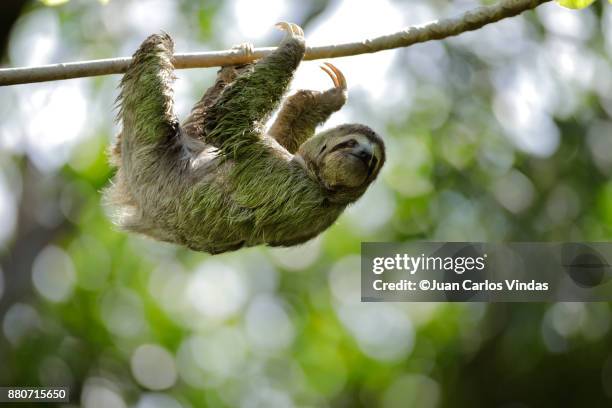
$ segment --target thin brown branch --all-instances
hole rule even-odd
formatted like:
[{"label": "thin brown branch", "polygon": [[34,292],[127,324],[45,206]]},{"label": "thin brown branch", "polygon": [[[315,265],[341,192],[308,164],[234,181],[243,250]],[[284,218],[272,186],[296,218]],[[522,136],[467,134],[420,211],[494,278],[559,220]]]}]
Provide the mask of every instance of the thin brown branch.
[{"label": "thin brown branch", "polygon": [[[342,57],[375,52],[409,46],[413,44],[455,36],[464,32],[478,29],[488,24],[522,13],[550,0],[503,0],[495,5],[480,7],[465,13],[458,17],[436,21],[420,26],[413,26],[392,34],[357,42],[307,48],[305,60]],[[57,64],[34,67],[0,69],[0,86],[112,74],[124,73],[131,61],[130,57]],[[273,51],[273,47],[255,49],[253,53],[248,56],[237,50],[181,54],[175,54],[175,65],[176,69],[210,67],[245,63],[262,57]]]}]

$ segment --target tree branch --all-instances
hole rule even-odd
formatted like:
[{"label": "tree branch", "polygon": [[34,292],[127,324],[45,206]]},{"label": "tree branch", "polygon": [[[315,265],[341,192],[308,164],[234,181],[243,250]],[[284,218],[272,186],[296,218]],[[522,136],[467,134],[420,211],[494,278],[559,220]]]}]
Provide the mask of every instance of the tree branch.
[{"label": "tree branch", "polygon": [[[550,0],[503,0],[494,5],[476,8],[458,17],[436,21],[420,26],[413,26],[392,34],[357,42],[307,48],[305,60],[342,57],[375,52],[409,46],[413,44],[455,36],[464,32],[478,29],[488,24],[522,13]],[[0,86],[112,74],[124,73],[132,60],[128,57],[120,58],[106,59],[31,67],[0,69]],[[208,67],[246,63],[263,57],[273,51],[274,47],[256,48],[249,57],[239,50],[232,50],[196,53],[174,54],[174,64],[177,69]]]}]

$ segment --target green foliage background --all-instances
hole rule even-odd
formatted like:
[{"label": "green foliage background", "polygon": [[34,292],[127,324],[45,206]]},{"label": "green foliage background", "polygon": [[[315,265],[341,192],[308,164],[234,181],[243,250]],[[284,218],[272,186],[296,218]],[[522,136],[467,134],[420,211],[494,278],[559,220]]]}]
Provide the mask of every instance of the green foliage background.
[{"label": "green foliage background", "polygon": [[[612,236],[612,12],[606,2],[597,2],[587,10],[569,11],[550,3],[525,16],[454,39],[397,50],[386,81],[400,93],[396,107],[378,103],[348,76],[351,92],[348,118],[373,125],[386,137],[390,158],[382,177],[358,205],[313,243],[286,250],[255,248],[213,257],[115,231],[102,211],[99,192],[111,176],[104,150],[117,129],[111,121],[118,76],[77,80],[70,83],[39,84],[0,89],[0,210],[0,322],[0,385],[69,385],[73,395],[71,406],[204,407],[475,407],[611,406],[612,400],[611,309],[608,303],[510,304],[360,304],[359,299],[359,253],[361,241],[455,240],[460,241],[608,241]],[[3,60],[7,66],[26,61],[19,54],[45,37],[45,18],[57,21],[52,35],[60,41],[46,62],[110,57],[130,53],[148,32],[164,29],[190,43],[193,51],[228,48],[231,44],[219,34],[219,21],[226,21],[231,2],[143,2],[175,14],[175,26],[128,25],[121,13],[136,2],[67,2],[52,8],[37,2],[28,3],[14,27]],[[302,24],[307,34],[313,26],[336,24],[329,16],[341,5],[332,2],[285,3],[284,17]],[[37,117],[50,114],[50,100],[84,94],[83,104],[65,105],[74,114],[52,129],[36,127]],[[179,74],[181,93],[195,100],[212,81],[214,70],[192,70]],[[427,3],[429,10],[445,17],[476,4]],[[55,133],[79,123],[76,139],[53,144]],[[389,2],[407,16],[428,2]],[[274,44],[272,36],[255,45]]]}]

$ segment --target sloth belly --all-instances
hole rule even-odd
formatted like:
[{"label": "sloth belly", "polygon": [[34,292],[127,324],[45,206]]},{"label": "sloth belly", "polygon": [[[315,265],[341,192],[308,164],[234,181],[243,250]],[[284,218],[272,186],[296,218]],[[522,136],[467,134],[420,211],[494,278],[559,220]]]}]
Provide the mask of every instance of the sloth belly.
[{"label": "sloth belly", "polygon": [[269,218],[264,217],[255,209],[250,209],[234,206],[230,206],[223,209],[211,210],[209,214],[203,216],[198,223],[198,228],[187,231],[178,241],[192,249],[216,254],[236,250],[241,248],[261,245],[280,246],[290,246],[303,243],[315,237],[333,224],[341,213],[343,208],[316,207],[299,210],[300,216],[291,218],[290,214],[295,214],[295,209],[281,208],[273,209],[265,209],[271,214]]},{"label": "sloth belly", "polygon": [[178,200],[183,204],[176,219],[177,230],[176,241],[193,249],[213,253],[219,253],[257,245],[288,246],[305,242],[327,229],[338,217],[346,206],[331,203],[326,199],[318,183],[307,176],[301,166],[287,161],[286,157],[269,156],[264,164],[255,161],[247,172],[235,173],[235,163],[231,160],[219,162],[212,151],[203,152],[192,162],[193,178],[197,181],[194,187],[184,191],[186,199]]}]

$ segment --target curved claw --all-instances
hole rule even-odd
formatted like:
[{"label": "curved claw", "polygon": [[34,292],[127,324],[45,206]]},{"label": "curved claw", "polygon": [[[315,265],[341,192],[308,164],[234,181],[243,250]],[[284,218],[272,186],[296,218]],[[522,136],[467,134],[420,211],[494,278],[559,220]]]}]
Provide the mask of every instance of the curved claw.
[{"label": "curved claw", "polygon": [[283,31],[284,31],[293,36],[299,37],[303,37],[304,35],[303,29],[298,25],[293,23],[285,22],[280,22],[275,24],[275,27]]},{"label": "curved claw", "polygon": [[346,79],[342,72],[336,67],[332,63],[325,62],[324,65],[320,65],[320,68],[329,75],[333,82],[335,87],[345,90],[347,89],[347,84]]},{"label": "curved claw", "polygon": [[291,32],[292,32],[290,25],[288,22],[279,22],[275,24],[275,27],[282,31]]},{"label": "curved claw", "polygon": [[243,55],[248,56],[252,55],[254,51],[253,52],[254,49],[253,44],[249,43],[242,43],[232,47],[232,49],[240,51]]},{"label": "curved claw", "polygon": [[302,28],[298,25],[297,24],[293,24],[292,29],[294,29],[296,34],[301,37],[305,36],[304,35],[304,32]]}]

